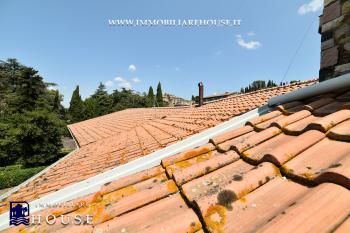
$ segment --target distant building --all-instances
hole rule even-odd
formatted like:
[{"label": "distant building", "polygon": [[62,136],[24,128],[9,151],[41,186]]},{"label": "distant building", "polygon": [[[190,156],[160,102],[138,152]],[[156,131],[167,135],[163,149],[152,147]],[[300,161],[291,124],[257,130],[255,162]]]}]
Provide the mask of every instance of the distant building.
[{"label": "distant building", "polygon": [[182,98],[175,96],[171,94],[166,93],[164,94],[163,95],[163,101],[167,102],[168,103],[170,107],[179,106],[188,106],[192,105],[192,101],[190,100],[186,100]]},{"label": "distant building", "polygon": [[225,93],[220,93],[209,96],[204,97],[204,103],[209,102],[216,100],[222,99],[234,94],[236,93],[232,92],[223,92]]}]

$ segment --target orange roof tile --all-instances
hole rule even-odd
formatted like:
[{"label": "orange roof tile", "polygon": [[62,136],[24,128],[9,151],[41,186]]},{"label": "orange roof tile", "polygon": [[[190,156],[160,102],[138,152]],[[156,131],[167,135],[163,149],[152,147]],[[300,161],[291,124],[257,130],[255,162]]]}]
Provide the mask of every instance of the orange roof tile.
[{"label": "orange roof tile", "polygon": [[[348,105],[348,99],[340,101],[335,98],[333,102],[323,101],[322,96],[317,100],[300,102],[298,105],[288,104],[279,107],[267,114],[247,122],[247,125],[211,139],[209,144],[177,154],[163,160],[160,166],[105,184],[98,193],[77,199],[74,203],[84,201],[88,207],[65,209],[66,214],[81,213],[94,213],[93,226],[66,226],[58,224],[53,226],[31,226],[28,230],[46,231],[107,232],[203,232],[250,232],[349,232],[350,188],[350,154],[349,125],[350,117],[343,108]],[[290,108],[295,108],[306,103],[317,107],[307,110],[303,107],[291,114]],[[46,213],[62,214],[62,209],[50,209]],[[328,109],[328,115],[319,116],[319,109]],[[255,126],[268,121],[263,130]],[[19,228],[7,229],[9,233]],[[338,102],[335,109],[334,101]],[[332,106],[331,112],[327,106]],[[282,114],[286,120],[281,120]]]},{"label": "orange roof tile", "polygon": [[[249,93],[230,96],[222,100],[213,102],[200,107],[161,108],[129,109],[70,125],[70,129],[80,146],[74,154],[64,159],[39,177],[30,182],[11,195],[7,200],[22,200],[31,201],[86,179],[153,152],[177,142],[187,137],[219,124],[235,116],[266,104],[267,100],[274,96],[283,94],[316,83],[317,79],[284,86],[265,89]],[[6,204],[0,204],[0,214],[9,208]]]}]

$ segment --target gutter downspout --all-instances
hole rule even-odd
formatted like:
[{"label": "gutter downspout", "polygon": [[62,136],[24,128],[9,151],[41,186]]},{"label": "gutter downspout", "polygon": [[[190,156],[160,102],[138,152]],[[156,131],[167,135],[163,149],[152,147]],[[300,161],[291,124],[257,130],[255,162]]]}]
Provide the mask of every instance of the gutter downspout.
[{"label": "gutter downspout", "polygon": [[268,103],[269,107],[290,102],[305,99],[327,93],[337,90],[340,90],[346,88],[350,88],[350,73],[345,74],[332,79],[318,83],[315,84],[283,95],[274,97],[269,100]]}]

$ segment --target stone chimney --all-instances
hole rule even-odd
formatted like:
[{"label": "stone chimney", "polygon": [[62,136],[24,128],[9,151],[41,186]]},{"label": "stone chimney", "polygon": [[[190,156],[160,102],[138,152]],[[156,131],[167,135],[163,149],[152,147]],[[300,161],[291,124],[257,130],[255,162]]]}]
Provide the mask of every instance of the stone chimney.
[{"label": "stone chimney", "polygon": [[324,0],[324,8],[323,13],[320,17],[320,23],[319,32],[321,35],[321,62],[319,76],[320,81],[323,81],[334,78],[343,74],[350,72],[350,0]]}]

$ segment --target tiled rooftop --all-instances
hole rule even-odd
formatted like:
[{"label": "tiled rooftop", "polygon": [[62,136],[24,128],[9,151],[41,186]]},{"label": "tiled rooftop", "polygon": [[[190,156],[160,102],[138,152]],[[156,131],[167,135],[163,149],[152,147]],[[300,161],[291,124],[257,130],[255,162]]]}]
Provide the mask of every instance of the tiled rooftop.
[{"label": "tiled rooftop", "polygon": [[35,179],[14,193],[8,198],[0,203],[0,214],[8,209],[8,200],[22,200],[31,201],[98,174],[163,148],[204,130],[219,124],[235,116],[266,104],[267,100],[274,96],[283,94],[300,88],[314,84],[316,79],[295,84],[266,89],[250,93],[234,95],[222,100],[199,107],[130,109],[99,117],[68,126],[81,146],[74,154],[64,159],[39,177]]},{"label": "tiled rooftop", "polygon": [[[106,115],[70,125],[69,128],[73,134],[80,146],[82,146],[107,138],[127,132],[133,132],[133,129],[143,129],[154,138],[161,143],[168,144],[167,138],[173,138],[174,142],[191,134],[196,133],[213,126],[232,117],[246,112],[262,105],[270,98],[279,95],[313,84],[315,80],[308,81],[295,84],[260,90],[255,92],[244,94],[238,94],[232,95],[222,100],[214,101],[199,108],[193,107],[187,107],[130,109],[125,110]],[[166,131],[162,138],[158,136],[159,131]],[[173,136],[166,132],[174,132]],[[159,130],[152,134],[153,129]],[[134,134],[129,136],[134,139]]]},{"label": "tiled rooftop", "polygon": [[58,223],[52,226],[45,225],[26,228],[12,228],[5,232],[17,232],[22,229],[28,232],[122,232],[277,232],[350,232],[350,92],[343,91],[320,96],[302,101],[288,103],[277,107],[270,112],[247,122],[245,126],[212,138],[207,144],[163,159],[160,166],[104,184],[98,192],[71,202],[86,204],[81,208],[77,205],[66,208],[44,210],[43,214],[93,214],[93,226],[65,226]]}]

